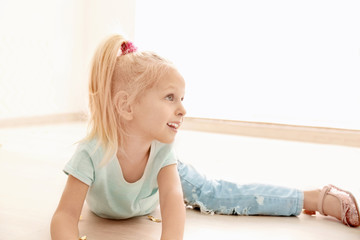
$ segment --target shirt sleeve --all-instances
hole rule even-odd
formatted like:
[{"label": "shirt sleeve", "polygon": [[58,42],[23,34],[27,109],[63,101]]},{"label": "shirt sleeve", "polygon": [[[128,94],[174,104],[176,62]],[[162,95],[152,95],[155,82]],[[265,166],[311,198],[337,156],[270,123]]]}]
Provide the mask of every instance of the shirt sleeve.
[{"label": "shirt sleeve", "polygon": [[175,150],[172,144],[168,145],[167,146],[167,153],[165,158],[162,164],[161,168],[162,168],[169,165],[176,164],[177,164],[177,156],[175,152]]},{"label": "shirt sleeve", "polygon": [[71,175],[81,181],[90,186],[94,181],[94,167],[93,162],[90,156],[86,150],[86,149],[77,147],[78,148],[72,157],[65,166],[63,170],[65,174],[70,175]]}]

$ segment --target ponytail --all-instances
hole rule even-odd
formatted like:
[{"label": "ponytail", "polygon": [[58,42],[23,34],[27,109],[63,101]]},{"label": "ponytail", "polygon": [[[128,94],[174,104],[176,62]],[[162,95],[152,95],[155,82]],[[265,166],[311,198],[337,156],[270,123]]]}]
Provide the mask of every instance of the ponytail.
[{"label": "ponytail", "polygon": [[116,35],[108,38],[99,46],[94,56],[91,69],[89,89],[90,124],[90,130],[86,139],[88,140],[96,137],[98,141],[97,149],[101,143],[105,150],[105,153],[103,163],[107,162],[116,154],[118,147],[117,120],[118,120],[113,108],[112,93],[112,78],[115,67],[118,54],[122,44],[126,41],[121,35]]}]

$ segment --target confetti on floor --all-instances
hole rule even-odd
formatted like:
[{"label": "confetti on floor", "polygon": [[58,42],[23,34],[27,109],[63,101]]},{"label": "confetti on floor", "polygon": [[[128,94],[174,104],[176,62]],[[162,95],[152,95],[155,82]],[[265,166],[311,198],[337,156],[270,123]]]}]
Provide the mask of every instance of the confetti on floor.
[{"label": "confetti on floor", "polygon": [[160,223],[161,221],[162,220],[149,215],[148,218],[150,220],[154,222]]}]

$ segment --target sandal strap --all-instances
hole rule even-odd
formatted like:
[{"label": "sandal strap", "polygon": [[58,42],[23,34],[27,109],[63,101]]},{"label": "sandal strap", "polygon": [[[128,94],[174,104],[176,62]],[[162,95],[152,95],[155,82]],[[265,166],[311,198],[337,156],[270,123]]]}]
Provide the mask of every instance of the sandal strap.
[{"label": "sandal strap", "polygon": [[330,190],[331,189],[330,186],[324,186],[320,193],[318,203],[318,209],[319,213],[325,216],[326,216],[328,215],[324,213],[323,208],[323,204],[325,197]]}]

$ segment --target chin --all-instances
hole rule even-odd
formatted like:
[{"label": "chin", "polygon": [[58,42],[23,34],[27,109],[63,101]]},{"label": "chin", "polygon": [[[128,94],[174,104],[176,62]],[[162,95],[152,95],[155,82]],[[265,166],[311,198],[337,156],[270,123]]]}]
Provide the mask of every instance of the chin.
[{"label": "chin", "polygon": [[170,138],[160,138],[156,140],[158,141],[165,144],[170,144],[174,142],[175,138],[174,137]]}]

